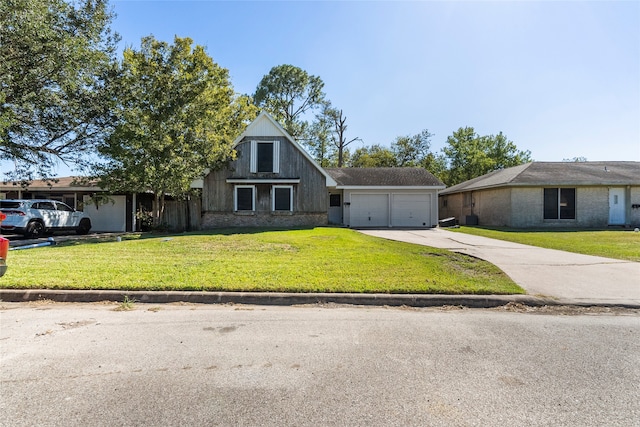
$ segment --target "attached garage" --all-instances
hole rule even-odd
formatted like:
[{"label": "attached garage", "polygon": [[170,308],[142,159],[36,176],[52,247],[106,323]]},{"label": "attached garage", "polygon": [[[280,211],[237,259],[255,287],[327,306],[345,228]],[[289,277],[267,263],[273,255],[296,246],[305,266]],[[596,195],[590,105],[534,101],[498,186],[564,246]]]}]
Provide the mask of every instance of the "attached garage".
[{"label": "attached garage", "polygon": [[445,188],[444,184],[423,168],[339,168],[341,169],[326,169],[338,185],[330,190],[332,194],[340,193],[344,202],[342,208],[343,225],[355,228],[371,227],[376,228],[382,227],[429,228],[437,225],[437,199],[438,191]]},{"label": "attached garage", "polygon": [[431,194],[427,193],[407,194],[392,194],[392,211],[391,226],[396,227],[420,227],[431,226],[431,214],[432,203]]},{"label": "attached garage", "polygon": [[388,226],[389,220],[389,194],[352,194],[350,198],[351,214],[350,226],[355,227],[384,227]]}]

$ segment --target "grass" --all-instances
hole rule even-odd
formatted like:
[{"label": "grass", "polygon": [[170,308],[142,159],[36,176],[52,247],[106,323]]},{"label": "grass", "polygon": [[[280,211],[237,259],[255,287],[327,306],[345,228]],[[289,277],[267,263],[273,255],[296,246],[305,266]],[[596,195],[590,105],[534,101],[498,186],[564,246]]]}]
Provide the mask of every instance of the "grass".
[{"label": "grass", "polygon": [[525,293],[494,265],[468,256],[438,249],[370,237],[352,230],[335,228],[316,228],[297,230],[233,230],[165,236],[134,235],[120,242],[71,242],[49,247],[11,252],[8,258],[9,270],[2,280],[2,287],[9,288],[152,290],[259,291],[314,292],[478,294]]},{"label": "grass", "polygon": [[640,262],[640,233],[619,230],[615,231],[560,231],[556,230],[532,231],[524,231],[520,230],[472,227],[462,227],[450,230],[481,236],[546,248],[555,249],[584,254]]}]

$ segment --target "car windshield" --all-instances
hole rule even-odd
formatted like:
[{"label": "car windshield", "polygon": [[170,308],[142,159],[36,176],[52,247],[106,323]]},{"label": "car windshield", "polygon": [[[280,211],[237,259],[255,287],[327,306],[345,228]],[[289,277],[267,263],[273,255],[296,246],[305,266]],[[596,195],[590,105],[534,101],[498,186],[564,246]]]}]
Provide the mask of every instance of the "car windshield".
[{"label": "car windshield", "polygon": [[12,201],[0,201],[0,209],[14,209],[22,207],[20,202]]}]

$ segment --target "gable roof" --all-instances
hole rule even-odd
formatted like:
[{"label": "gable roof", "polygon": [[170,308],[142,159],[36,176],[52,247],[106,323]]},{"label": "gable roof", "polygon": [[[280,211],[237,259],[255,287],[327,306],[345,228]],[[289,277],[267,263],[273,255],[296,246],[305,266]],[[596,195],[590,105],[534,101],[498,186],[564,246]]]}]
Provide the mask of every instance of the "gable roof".
[{"label": "gable roof", "polygon": [[326,186],[335,186],[336,184],[334,180],[309,154],[276,120],[263,110],[247,127],[244,132],[235,139],[233,145],[234,148],[243,141],[244,137],[284,137],[289,140],[292,145],[317,169],[326,177]]},{"label": "gable roof", "polygon": [[367,187],[371,188],[380,187],[418,187],[445,188],[445,185],[424,168],[386,167],[382,168],[327,168],[326,171],[333,177],[337,184],[336,188],[359,187]]},{"label": "gable roof", "polygon": [[495,171],[450,187],[440,192],[440,194],[449,194],[490,188],[522,186],[595,186],[626,185],[640,185],[640,162],[614,161],[604,161],[602,162],[532,162],[513,167]]}]

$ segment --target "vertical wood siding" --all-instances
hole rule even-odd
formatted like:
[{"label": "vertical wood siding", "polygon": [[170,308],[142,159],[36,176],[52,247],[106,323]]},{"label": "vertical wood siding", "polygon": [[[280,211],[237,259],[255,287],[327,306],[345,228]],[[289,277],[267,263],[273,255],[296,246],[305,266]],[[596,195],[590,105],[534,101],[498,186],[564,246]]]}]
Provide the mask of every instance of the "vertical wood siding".
[{"label": "vertical wood siding", "polygon": [[[294,198],[293,214],[326,213],[328,206],[328,194],[325,177],[286,137],[262,137],[254,136],[244,138],[236,147],[237,159],[221,170],[211,172],[204,180],[203,197],[203,212],[211,212],[228,213],[233,212],[233,200],[234,184],[229,184],[225,181],[230,178],[237,179],[266,179],[265,184],[256,184],[256,212],[270,212],[272,207],[271,201],[272,184],[267,181],[273,179],[300,179],[299,184],[293,184]],[[255,173],[250,173],[251,145],[251,140],[264,141],[280,141],[279,166],[279,173],[269,173],[265,172]]]}]

